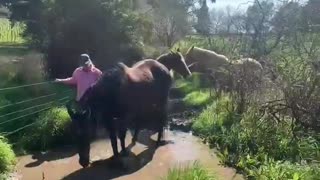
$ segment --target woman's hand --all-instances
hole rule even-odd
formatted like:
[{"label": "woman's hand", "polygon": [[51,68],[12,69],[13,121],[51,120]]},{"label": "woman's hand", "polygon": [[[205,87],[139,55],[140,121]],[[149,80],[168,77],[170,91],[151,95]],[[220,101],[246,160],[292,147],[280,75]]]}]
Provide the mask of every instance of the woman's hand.
[{"label": "woman's hand", "polygon": [[62,81],[61,79],[55,79],[54,82],[58,83]]}]

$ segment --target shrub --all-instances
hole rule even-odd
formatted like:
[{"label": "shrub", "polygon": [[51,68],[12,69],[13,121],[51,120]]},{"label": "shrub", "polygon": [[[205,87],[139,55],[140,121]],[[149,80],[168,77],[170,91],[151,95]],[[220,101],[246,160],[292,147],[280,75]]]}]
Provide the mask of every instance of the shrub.
[{"label": "shrub", "polygon": [[37,123],[34,128],[29,131],[24,137],[21,142],[24,147],[28,149],[35,150],[45,150],[70,142],[72,136],[68,132],[71,122],[71,121],[67,112],[66,109],[57,107],[41,114],[36,120]]},{"label": "shrub", "polygon": [[213,180],[217,179],[202,166],[197,162],[194,162],[190,167],[190,165],[186,167],[177,167],[169,170],[168,175],[164,178],[161,179],[165,180],[206,180]]},{"label": "shrub", "polygon": [[0,136],[0,178],[1,180],[1,175],[3,176],[13,170],[14,166],[16,162],[16,158],[14,153],[10,145],[9,145],[4,137]]}]

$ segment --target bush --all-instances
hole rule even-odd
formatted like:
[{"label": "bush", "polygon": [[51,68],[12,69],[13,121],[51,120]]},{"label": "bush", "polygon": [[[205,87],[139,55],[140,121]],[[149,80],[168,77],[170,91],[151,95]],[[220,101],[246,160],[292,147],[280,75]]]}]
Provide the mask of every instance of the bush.
[{"label": "bush", "polygon": [[71,142],[71,135],[69,130],[71,121],[67,112],[65,108],[54,108],[50,110],[41,114],[36,120],[37,123],[33,129],[30,129],[27,134],[23,137],[21,141],[22,145],[27,149],[34,150],[45,150],[56,147],[56,146],[65,144]]},{"label": "bush", "polygon": [[14,153],[10,146],[7,142],[4,137],[0,136],[0,180],[2,175],[3,176],[8,173],[12,171],[16,162],[16,158]]},{"label": "bush", "polygon": [[216,178],[211,174],[202,166],[199,163],[195,162],[194,164],[190,166],[170,169],[168,175],[162,180],[215,180]]}]

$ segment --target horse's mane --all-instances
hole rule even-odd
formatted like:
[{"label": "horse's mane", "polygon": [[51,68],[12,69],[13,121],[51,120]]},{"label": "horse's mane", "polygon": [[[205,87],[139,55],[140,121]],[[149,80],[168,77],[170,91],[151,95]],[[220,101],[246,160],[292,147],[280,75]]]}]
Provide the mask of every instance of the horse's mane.
[{"label": "horse's mane", "polygon": [[239,66],[250,66],[251,68],[255,68],[253,69],[252,70],[256,69],[255,70],[261,69],[262,70],[263,68],[261,64],[262,63],[260,63],[256,60],[252,58],[241,58],[241,59],[233,61],[232,60],[232,65]]},{"label": "horse's mane", "polygon": [[119,94],[119,88],[120,90],[122,84],[126,77],[125,74],[125,68],[126,66],[122,63],[118,63],[113,65],[109,68],[103,72],[103,73],[100,79],[87,90],[83,97],[87,96],[87,100],[89,104],[93,104],[97,107],[101,105],[107,105],[107,103],[111,105],[118,96]]}]

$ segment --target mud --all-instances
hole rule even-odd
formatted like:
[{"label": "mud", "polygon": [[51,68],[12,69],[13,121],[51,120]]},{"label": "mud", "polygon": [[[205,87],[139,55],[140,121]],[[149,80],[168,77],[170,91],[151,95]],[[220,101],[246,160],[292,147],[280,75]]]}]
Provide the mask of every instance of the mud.
[{"label": "mud", "polygon": [[[205,145],[204,145],[195,137],[188,133],[173,131],[165,131],[165,143],[159,148],[155,149],[155,141],[157,134],[153,134],[151,139],[149,131],[144,131],[140,133],[138,142],[133,148],[129,143],[128,147],[131,151],[129,157],[123,157],[118,161],[112,161],[110,158],[112,155],[111,143],[107,140],[99,140],[93,143],[91,147],[91,163],[90,167],[83,169],[78,163],[78,156],[73,148],[66,148],[50,152],[24,156],[20,157],[17,167],[17,172],[14,173],[12,179],[31,180],[56,180],[60,179],[69,180],[104,180],[108,179],[129,180],[148,180],[159,179],[167,174],[169,168],[179,165],[186,165],[195,161],[198,161],[216,175],[220,180],[242,179],[241,175],[237,175],[233,169],[223,167],[219,165],[218,157]],[[131,137],[128,132],[126,142],[131,143]]]}]

